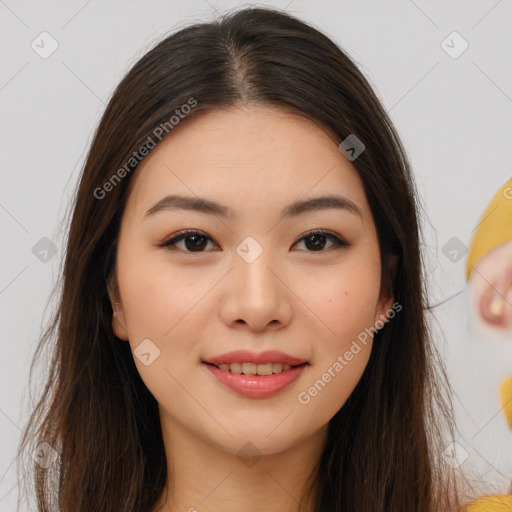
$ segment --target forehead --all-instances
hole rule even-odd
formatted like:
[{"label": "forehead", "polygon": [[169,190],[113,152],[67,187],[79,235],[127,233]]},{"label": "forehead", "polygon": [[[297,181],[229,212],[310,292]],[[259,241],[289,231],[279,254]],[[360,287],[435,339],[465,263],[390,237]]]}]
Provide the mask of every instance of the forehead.
[{"label": "forehead", "polygon": [[336,193],[342,194],[358,204],[365,215],[369,214],[362,183],[354,167],[340,152],[334,136],[309,119],[274,107],[251,106],[244,108],[214,109],[177,125],[169,135],[153,149],[140,165],[134,176],[127,209],[136,210],[139,217],[157,201],[166,195],[174,193],[207,197],[228,205],[232,211],[247,211],[251,205],[251,214],[256,213],[258,208],[270,208],[273,204],[280,212],[282,205],[305,197]]}]

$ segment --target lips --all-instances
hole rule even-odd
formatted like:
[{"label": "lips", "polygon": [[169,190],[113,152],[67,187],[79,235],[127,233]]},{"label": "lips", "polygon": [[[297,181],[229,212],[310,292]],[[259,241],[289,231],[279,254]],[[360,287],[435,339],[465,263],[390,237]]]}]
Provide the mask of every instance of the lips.
[{"label": "lips", "polygon": [[239,364],[248,363],[260,364],[271,363],[275,363],[288,364],[292,366],[297,366],[305,364],[309,364],[307,360],[303,359],[278,351],[273,350],[256,353],[244,350],[240,350],[238,351],[234,351],[203,360],[202,362],[217,366],[221,364],[241,363]]},{"label": "lips", "polygon": [[308,363],[299,365],[275,374],[262,376],[258,375],[253,375],[237,374],[220,368],[210,363],[202,362],[204,368],[209,371],[220,384],[234,392],[238,395],[247,398],[269,398],[278,394],[293,385],[307,369]]}]

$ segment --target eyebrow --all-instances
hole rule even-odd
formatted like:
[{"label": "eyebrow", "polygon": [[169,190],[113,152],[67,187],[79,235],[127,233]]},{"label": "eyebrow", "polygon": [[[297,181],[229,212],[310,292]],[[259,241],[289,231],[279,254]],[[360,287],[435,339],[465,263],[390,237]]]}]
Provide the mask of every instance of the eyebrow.
[{"label": "eyebrow", "polygon": [[[215,201],[208,199],[195,196],[172,195],[168,195],[159,201],[145,213],[143,220],[161,211],[175,210],[181,209],[194,211],[210,215],[214,215],[226,218],[234,214],[232,209]],[[362,212],[358,206],[352,201],[346,197],[338,195],[326,195],[304,200],[298,200],[286,206],[281,212],[280,220],[287,218],[294,217],[304,213],[333,208],[344,210],[363,218]]]}]

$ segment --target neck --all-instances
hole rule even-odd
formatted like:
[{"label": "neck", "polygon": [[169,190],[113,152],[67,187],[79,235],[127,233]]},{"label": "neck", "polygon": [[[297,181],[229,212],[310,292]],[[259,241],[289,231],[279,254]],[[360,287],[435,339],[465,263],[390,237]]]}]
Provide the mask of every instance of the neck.
[{"label": "neck", "polygon": [[321,455],[326,438],[327,426],[317,432],[297,445],[277,453],[262,455],[253,444],[249,443],[243,448],[232,453],[196,437],[193,432],[185,430],[165,416],[162,421],[162,427],[168,467],[168,478],[166,487],[153,511],[164,512],[186,511],[191,512],[238,512],[242,510],[249,512],[314,512],[313,498],[316,487],[309,495],[310,476]]}]

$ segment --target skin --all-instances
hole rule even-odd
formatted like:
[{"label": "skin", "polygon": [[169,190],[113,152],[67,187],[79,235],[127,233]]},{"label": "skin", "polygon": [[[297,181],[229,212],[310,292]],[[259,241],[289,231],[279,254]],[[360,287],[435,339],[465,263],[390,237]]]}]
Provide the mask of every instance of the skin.
[{"label": "skin", "polygon": [[[298,393],[307,391],[348,348],[361,332],[388,316],[394,300],[381,289],[380,250],[375,226],[359,175],[328,133],[308,119],[270,107],[251,107],[209,111],[205,116],[181,122],[148,156],[138,168],[122,219],[116,265],[117,292],[111,296],[114,308],[113,329],[119,339],[129,341],[132,351],[146,338],[159,348],[161,354],[147,367],[137,356],[133,359],[145,384],[158,401],[170,476],[167,500],[164,492],[154,510],[211,511],[296,511],[305,481],[321,454],[329,421],[344,404],[359,380],[369,359],[372,337],[351,360],[307,405],[298,402]],[[245,398],[220,384],[200,361],[238,348],[257,352],[274,349],[302,358],[311,363],[296,382],[271,398]],[[187,210],[161,211],[142,220],[146,211],[169,193],[206,197],[231,207],[235,213],[227,218]],[[329,208],[278,221],[280,210],[293,201],[335,192],[346,196],[361,209],[362,218],[346,210]],[[201,252],[194,252],[194,244],[182,239],[173,250],[159,245],[184,229],[196,229],[207,235]],[[315,229],[326,229],[352,245],[338,248],[328,238],[318,249],[302,237]],[[235,248],[249,235],[261,245],[263,253],[250,264],[238,255]],[[250,441],[260,458],[247,465],[236,453]]]},{"label": "skin", "polygon": [[495,247],[480,259],[475,266],[471,274],[469,282],[474,310],[478,311],[477,320],[487,327],[494,329],[498,332],[506,332],[512,330],[512,240],[508,240]]}]

